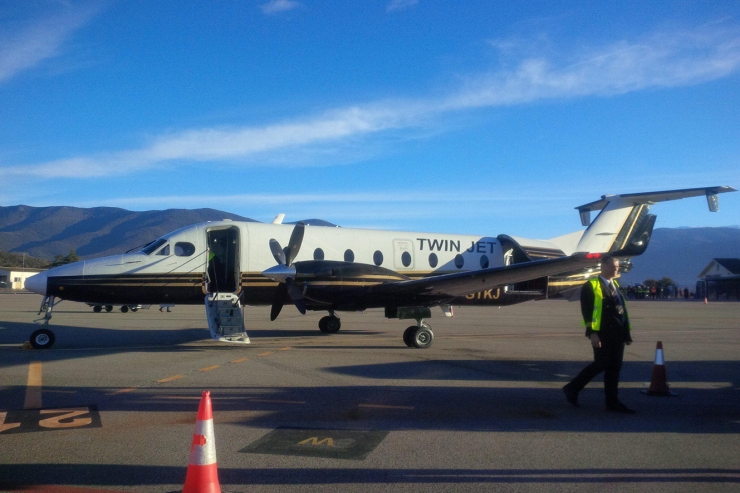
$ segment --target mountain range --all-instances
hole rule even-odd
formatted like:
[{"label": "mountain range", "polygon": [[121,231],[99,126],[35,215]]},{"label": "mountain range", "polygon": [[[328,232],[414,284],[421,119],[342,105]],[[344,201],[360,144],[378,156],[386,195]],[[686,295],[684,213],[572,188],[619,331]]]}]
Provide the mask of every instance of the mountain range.
[{"label": "mountain range", "polygon": [[15,252],[25,252],[34,258],[51,259],[58,255],[66,255],[73,249],[80,258],[87,258],[122,253],[132,248],[146,244],[169,232],[191,224],[208,221],[227,219],[246,221],[255,221],[238,215],[212,209],[198,209],[192,210],[176,209],[138,212],[106,207],[87,208],[65,207],[33,207],[21,205],[0,208],[0,251]]},{"label": "mountain range", "polygon": [[[194,223],[227,219],[245,221],[255,220],[215,209],[177,209],[137,212],[117,208],[33,207],[20,205],[0,207],[0,251],[25,253],[33,257],[50,260],[58,255],[67,255],[72,249],[82,259],[120,253],[145,244],[169,232]],[[715,258],[740,258],[740,227],[713,227],[709,228],[655,228],[647,253],[632,259],[633,269],[622,276],[623,284],[636,283],[652,278],[670,277],[681,286],[693,288],[700,272]],[[307,219],[306,224],[329,226],[333,224],[317,219]]]}]

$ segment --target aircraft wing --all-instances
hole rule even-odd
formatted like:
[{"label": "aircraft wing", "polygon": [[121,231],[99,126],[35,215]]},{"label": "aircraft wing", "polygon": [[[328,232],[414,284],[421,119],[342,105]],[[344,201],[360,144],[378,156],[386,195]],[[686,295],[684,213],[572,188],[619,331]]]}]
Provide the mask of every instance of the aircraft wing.
[{"label": "aircraft wing", "polygon": [[369,293],[382,296],[391,295],[402,298],[412,298],[416,297],[437,299],[464,296],[475,292],[566,272],[591,266],[596,267],[600,260],[601,254],[588,254],[579,252],[567,257],[526,262],[506,266],[474,271],[439,275],[416,280],[409,280],[389,282],[369,288]]}]

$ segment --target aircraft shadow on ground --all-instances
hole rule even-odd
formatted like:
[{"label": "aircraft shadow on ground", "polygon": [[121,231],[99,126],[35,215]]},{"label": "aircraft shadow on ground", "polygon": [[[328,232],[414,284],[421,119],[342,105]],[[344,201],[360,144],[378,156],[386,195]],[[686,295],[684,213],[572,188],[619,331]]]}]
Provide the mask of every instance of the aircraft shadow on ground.
[{"label": "aircraft shadow on ground", "polygon": [[[0,360],[0,368],[20,364],[29,360],[54,361],[82,357],[84,350],[104,351],[109,353],[179,351],[185,352],[200,351],[206,348],[211,351],[230,351],[243,346],[213,342],[207,328],[118,329],[56,325],[49,326],[56,336],[56,341],[53,347],[47,350],[20,351],[23,344],[28,341],[31,333],[43,326],[34,323],[0,322],[0,345],[7,345]],[[288,330],[284,329],[247,329],[250,339],[319,339],[333,336],[321,332],[317,329]],[[371,335],[377,333],[372,331],[353,330],[345,332],[349,335]],[[346,346],[359,349],[369,349],[365,346]],[[74,348],[75,352],[63,351]],[[204,342],[202,346],[196,345],[200,341]]]},{"label": "aircraft shadow on ground", "polygon": [[[620,469],[614,468],[552,469],[380,469],[354,468],[238,468],[219,467],[218,474],[221,485],[308,485],[331,484],[472,484],[480,483],[543,484],[576,483],[580,484],[619,483],[724,483],[729,484],[740,483],[740,469],[704,468],[639,468]],[[0,464],[0,477],[13,479],[13,483],[0,483],[0,488],[7,490],[17,487],[29,485],[56,484],[119,486],[166,485],[176,486],[184,483],[186,467],[80,464]]]}]

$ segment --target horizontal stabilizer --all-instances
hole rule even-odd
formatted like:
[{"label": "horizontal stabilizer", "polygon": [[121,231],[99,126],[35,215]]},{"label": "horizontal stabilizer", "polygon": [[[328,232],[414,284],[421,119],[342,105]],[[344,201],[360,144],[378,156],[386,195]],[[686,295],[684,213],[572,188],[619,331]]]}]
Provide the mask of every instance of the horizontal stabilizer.
[{"label": "horizontal stabilizer", "polygon": [[727,186],[715,186],[709,187],[638,193],[614,195],[605,195],[599,200],[576,207],[580,214],[582,223],[585,227],[590,224],[590,211],[600,211],[606,207],[610,202],[618,198],[621,201],[632,205],[647,204],[699,196],[706,195],[710,211],[715,212],[719,211],[719,205],[718,194],[723,193],[737,191],[735,188]]},{"label": "horizontal stabilizer", "polygon": [[[605,195],[599,200],[578,207],[583,225],[588,226],[576,247],[576,251],[587,252],[619,252],[619,256],[639,256],[646,248],[655,222],[654,216],[647,214],[650,206],[655,203],[705,195],[708,201],[710,211],[719,211],[718,194],[737,191],[734,187],[724,186],[709,187],[613,195]],[[590,216],[591,211],[600,211],[595,220],[591,223]]]}]

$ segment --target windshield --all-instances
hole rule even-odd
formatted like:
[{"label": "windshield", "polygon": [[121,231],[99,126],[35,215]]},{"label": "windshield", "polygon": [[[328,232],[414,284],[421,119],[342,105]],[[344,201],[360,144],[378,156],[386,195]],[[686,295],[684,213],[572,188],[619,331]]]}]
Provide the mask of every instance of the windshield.
[{"label": "windshield", "polygon": [[141,252],[147,254],[145,255],[149,255],[155,251],[167,241],[166,239],[160,238],[141,249]]}]

